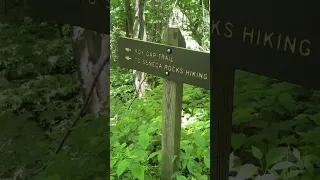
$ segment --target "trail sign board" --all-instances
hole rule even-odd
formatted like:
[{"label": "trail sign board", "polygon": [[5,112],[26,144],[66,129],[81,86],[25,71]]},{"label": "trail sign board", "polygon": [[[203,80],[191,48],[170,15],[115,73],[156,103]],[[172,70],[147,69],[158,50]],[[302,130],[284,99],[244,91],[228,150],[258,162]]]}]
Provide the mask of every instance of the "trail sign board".
[{"label": "trail sign board", "polygon": [[54,20],[62,24],[69,24],[81,27],[98,32],[106,34],[110,34],[109,20],[110,22],[110,13],[109,8],[110,4],[108,0],[29,0],[30,5],[31,9],[31,13],[33,17],[39,17],[43,18],[47,20]]},{"label": "trail sign board", "polygon": [[134,39],[120,37],[118,47],[119,53],[119,63],[121,67],[133,69],[144,72],[171,80],[184,83],[189,84],[208,89],[210,89],[210,54],[208,53],[197,51],[166,45],[148,42]]},{"label": "trail sign board", "polygon": [[320,83],[319,79],[320,75],[320,35],[319,37],[320,28],[318,21],[320,14],[318,8],[317,1],[306,0],[300,1],[282,0],[284,1],[268,0],[259,1],[253,0],[244,1],[226,0],[216,0],[212,3],[211,18],[211,38],[213,59],[220,63],[227,64],[234,68],[277,79],[314,89],[320,89]]}]

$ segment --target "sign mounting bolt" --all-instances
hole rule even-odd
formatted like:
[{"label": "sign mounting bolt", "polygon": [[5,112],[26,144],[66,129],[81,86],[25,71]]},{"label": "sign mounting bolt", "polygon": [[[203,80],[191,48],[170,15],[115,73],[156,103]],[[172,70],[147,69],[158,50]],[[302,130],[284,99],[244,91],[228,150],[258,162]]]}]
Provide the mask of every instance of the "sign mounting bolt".
[{"label": "sign mounting bolt", "polygon": [[171,54],[172,53],[172,49],[168,48],[167,51],[168,54]]},{"label": "sign mounting bolt", "polygon": [[165,73],[166,76],[169,76],[170,74],[167,70]]}]

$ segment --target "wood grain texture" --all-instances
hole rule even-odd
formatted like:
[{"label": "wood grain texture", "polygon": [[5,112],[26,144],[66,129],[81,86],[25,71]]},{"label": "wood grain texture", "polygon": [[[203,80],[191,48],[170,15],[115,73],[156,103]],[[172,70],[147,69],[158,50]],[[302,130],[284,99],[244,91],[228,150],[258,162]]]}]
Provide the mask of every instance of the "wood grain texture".
[{"label": "wood grain texture", "polygon": [[[183,93],[183,84],[170,80],[164,79],[163,86],[163,91],[162,114],[162,159],[161,176],[161,180],[169,180],[174,172],[178,170],[178,165],[180,153],[180,144],[181,122],[182,101]],[[167,44],[175,46],[185,47],[183,36],[181,34],[179,29],[175,28],[168,28],[165,33],[165,39]]]},{"label": "wood grain texture", "polygon": [[227,180],[229,175],[229,159],[231,147],[231,140],[232,120],[233,102],[234,88],[235,70],[229,67],[216,64],[212,62],[211,67],[211,83],[210,114],[210,127],[211,135],[210,133],[211,148],[210,146],[211,151],[210,158],[211,164],[210,166],[211,170],[211,174],[210,179],[217,180]]}]

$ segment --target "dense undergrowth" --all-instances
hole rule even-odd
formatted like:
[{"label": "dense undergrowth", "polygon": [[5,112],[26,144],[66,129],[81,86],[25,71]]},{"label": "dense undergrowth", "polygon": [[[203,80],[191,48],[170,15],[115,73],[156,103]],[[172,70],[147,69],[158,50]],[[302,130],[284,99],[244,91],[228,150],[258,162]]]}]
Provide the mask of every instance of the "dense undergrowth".
[{"label": "dense undergrowth", "polygon": [[[277,176],[283,179],[320,179],[319,167],[320,153],[319,149],[320,111],[320,93],[307,90],[301,87],[251,74],[239,71],[236,75],[232,143],[233,150],[231,166],[237,177],[251,177],[273,179]],[[116,179],[130,179],[134,177],[141,179],[159,179],[159,171],[161,160],[161,108],[162,96],[161,85],[152,90],[148,91],[143,99],[137,99],[131,103],[133,89],[129,74],[125,75],[124,72],[113,70],[112,81],[114,86],[112,91],[111,108],[112,125],[111,130],[111,178]],[[208,179],[210,164],[208,147],[210,143],[209,94],[206,90],[185,85],[183,101],[183,128],[181,136],[181,164],[180,171],[176,173],[178,179]],[[123,77],[122,82],[119,76]]]},{"label": "dense undergrowth", "polygon": [[[108,151],[108,141],[107,122],[106,117],[94,118],[89,115],[83,117],[74,129],[64,145],[62,150],[56,157],[52,154],[60,141],[63,134],[74,120],[74,118],[83,106],[83,102],[80,92],[77,72],[72,56],[70,40],[67,33],[68,27],[64,27],[65,37],[61,38],[56,28],[46,23],[36,23],[27,17],[10,19],[1,17],[0,30],[0,144],[0,178],[15,179],[55,180],[62,179],[76,180],[89,179],[105,179],[106,175]],[[28,176],[42,168],[44,164],[48,164],[44,170],[32,177]]]}]

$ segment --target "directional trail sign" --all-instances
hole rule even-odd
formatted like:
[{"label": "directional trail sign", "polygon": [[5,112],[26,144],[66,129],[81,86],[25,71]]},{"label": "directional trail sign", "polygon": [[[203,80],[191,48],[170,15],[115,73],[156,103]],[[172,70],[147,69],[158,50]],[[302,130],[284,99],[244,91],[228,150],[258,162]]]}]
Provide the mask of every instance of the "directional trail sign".
[{"label": "directional trail sign", "polygon": [[106,34],[110,34],[110,29],[109,25],[110,17],[110,12],[109,8],[110,4],[109,0],[29,0],[29,5],[30,3],[32,17],[38,17],[43,18],[46,20],[54,20],[62,24],[69,24],[81,27],[98,32]]},{"label": "directional trail sign", "polygon": [[119,52],[119,63],[121,67],[133,69],[168,79],[208,89],[210,89],[210,54],[205,52],[195,51],[183,48],[176,47],[133,39],[120,37],[118,46]]}]

